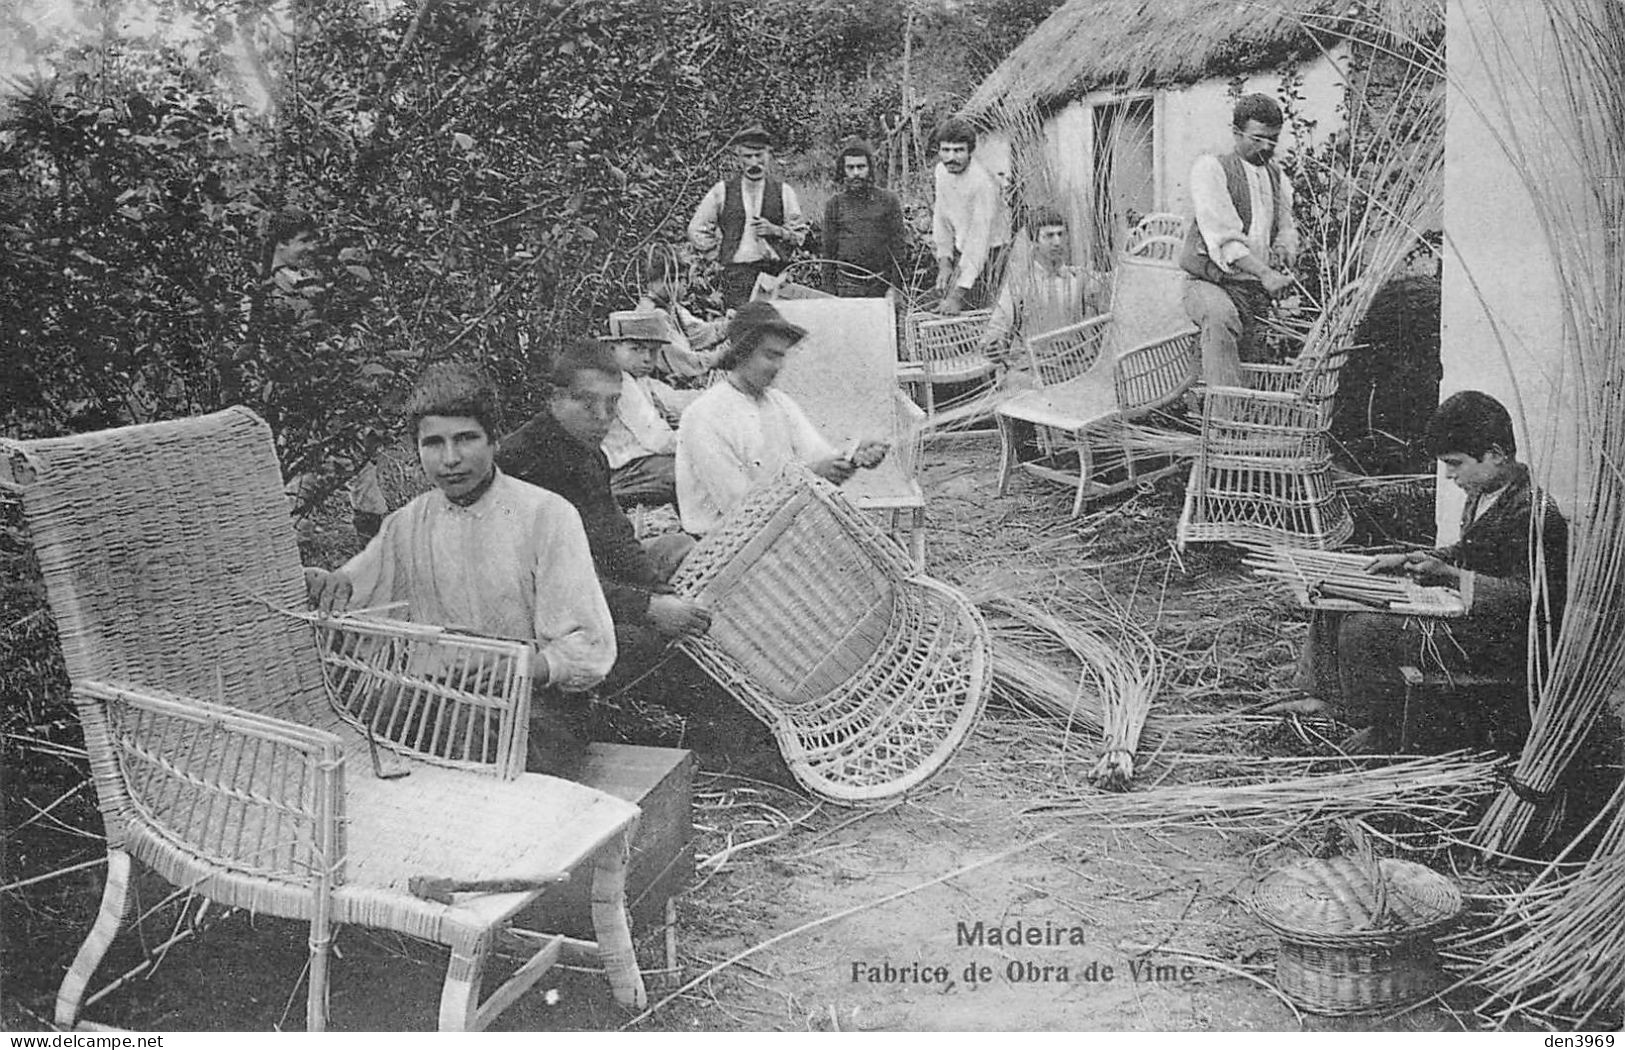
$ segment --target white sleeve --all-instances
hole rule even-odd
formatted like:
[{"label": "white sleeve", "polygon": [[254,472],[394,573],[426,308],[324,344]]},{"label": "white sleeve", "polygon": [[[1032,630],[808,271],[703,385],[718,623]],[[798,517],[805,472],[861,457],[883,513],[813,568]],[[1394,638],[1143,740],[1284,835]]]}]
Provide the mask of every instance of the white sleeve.
[{"label": "white sleeve", "polygon": [[547,671],[547,684],[568,692],[581,692],[597,684],[607,675],[617,656],[613,622],[594,567],[591,552],[578,511],[563,500],[551,528],[539,529],[534,573],[538,591],[534,627],[536,644]]},{"label": "white sleeve", "polygon": [[805,464],[836,455],[837,451],[807,417],[792,397],[782,391],[774,390],[775,400],[784,412],[792,430],[792,438],[797,456]]},{"label": "white sleeve", "polygon": [[809,228],[803,214],[799,200],[793,188],[787,183],[781,183],[783,197],[784,219],[783,225],[786,231],[786,239],[798,246],[802,244]]},{"label": "white sleeve", "polygon": [[703,535],[715,527],[728,512],[742,500],[752,483],[751,467],[740,444],[737,428],[728,426],[717,402],[701,398],[686,412],[677,432],[675,468],[679,511],[684,529],[694,535]]},{"label": "white sleeve", "polygon": [[1217,158],[1211,155],[1202,155],[1193,163],[1190,180],[1190,189],[1196,221],[1211,259],[1225,271],[1231,270],[1236,260],[1251,254],[1246,242],[1246,232],[1230,196],[1225,174]]},{"label": "white sleeve", "polygon": [[695,248],[701,251],[708,251],[717,247],[721,240],[718,223],[725,196],[724,184],[720,182],[712,187],[698,205],[688,225],[688,238]]}]

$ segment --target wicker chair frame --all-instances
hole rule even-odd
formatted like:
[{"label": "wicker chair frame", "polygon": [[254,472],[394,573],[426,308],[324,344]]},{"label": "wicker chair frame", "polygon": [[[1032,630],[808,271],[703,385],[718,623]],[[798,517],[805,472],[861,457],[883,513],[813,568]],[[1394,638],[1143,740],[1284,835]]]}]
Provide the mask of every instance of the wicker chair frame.
[{"label": "wicker chair frame", "polygon": [[[1116,357],[1101,350],[1110,344],[1112,315],[1105,314],[1028,339],[1031,374],[1039,387],[1008,399],[995,410],[1002,444],[998,491],[1004,496],[1017,467],[1035,476],[1076,487],[1072,516],[1078,516],[1086,500],[1102,498],[1147,483],[1180,468],[1171,460],[1156,470],[1141,471],[1143,453],[1127,425],[1149,417],[1181,396],[1193,382],[1197,332],[1193,327],[1138,346]],[[1017,463],[1016,420],[1037,426],[1046,459],[1027,463]],[[1063,450],[1076,454],[1079,463],[1075,472],[1052,467],[1045,462]],[[1105,466],[1101,453],[1110,448],[1115,454]]]},{"label": "wicker chair frame", "polygon": [[760,487],[690,553],[672,582],[677,591],[706,605],[713,614],[708,634],[680,643],[699,665],[773,732],[792,774],[815,796],[843,805],[877,805],[919,786],[943,767],[970,733],[983,710],[992,675],[988,632],[973,604],[958,591],[916,572],[902,553],[833,486],[793,464],[779,477]]},{"label": "wicker chair frame", "polygon": [[918,387],[928,421],[934,419],[937,411],[935,388],[938,384],[965,383],[993,375],[997,366],[983,349],[981,342],[989,324],[992,310],[982,309],[946,316],[927,311],[911,311],[905,317],[904,338],[898,374],[900,382]]},{"label": "wicker chair frame", "polygon": [[1131,255],[1148,255],[1161,258],[1156,252],[1161,249],[1141,250],[1147,241],[1158,238],[1171,238],[1176,246],[1172,255],[1166,258],[1177,258],[1179,248],[1186,234],[1188,221],[1182,214],[1162,212],[1146,214],[1128,233],[1124,242],[1124,252]]},{"label": "wicker chair frame", "polygon": [[[645,1000],[624,903],[627,850],[640,813],[633,804],[558,778],[525,774],[532,650],[526,643],[460,636],[437,628],[369,615],[323,618],[291,611],[305,604],[304,585],[269,427],[239,407],[203,417],[26,443],[0,442],[8,466],[6,488],[22,496],[56,620],[106,831],[109,868],[101,909],[58,992],[56,1024],[76,1025],[90,980],[121,927],[130,900],[132,859],[176,886],[219,903],[310,923],[309,1028],[326,1026],[329,952],[336,925],[353,923],[396,931],[449,946],[450,957],[438,1011],[441,1029],[481,1029],[562,959],[602,965],[618,1002],[639,1007]],[[595,942],[510,930],[510,919],[544,892],[541,879],[591,864]],[[409,892],[416,874],[461,880],[534,879],[536,888],[432,903]],[[522,946],[528,961],[483,999],[482,979],[492,951]],[[404,780],[353,763],[377,747],[392,752]]]}]

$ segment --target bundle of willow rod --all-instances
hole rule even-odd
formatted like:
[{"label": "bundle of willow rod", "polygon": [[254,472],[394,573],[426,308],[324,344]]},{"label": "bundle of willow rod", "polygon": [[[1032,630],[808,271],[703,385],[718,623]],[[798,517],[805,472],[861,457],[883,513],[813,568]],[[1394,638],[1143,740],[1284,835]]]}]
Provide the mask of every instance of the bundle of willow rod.
[{"label": "bundle of willow rod", "polygon": [[1317,594],[1326,598],[1346,600],[1376,611],[1395,611],[1413,615],[1458,616],[1464,611],[1459,594],[1444,587],[1425,587],[1406,577],[1369,572],[1374,560],[1372,556],[1314,549],[1258,546],[1242,561],[1259,577],[1289,584],[1300,603],[1312,606],[1320,604]]},{"label": "bundle of willow rod", "polygon": [[[1442,831],[1460,827],[1497,784],[1495,756],[1454,753],[1447,755],[1412,758],[1377,766],[1378,758],[1308,758],[1245,773],[1236,781],[1219,780],[1161,788],[1150,792],[1115,795],[1056,796],[1036,801],[1027,811],[1063,815],[1088,824],[1116,827],[1151,827],[1187,824],[1239,828],[1284,827],[1387,813]],[[1301,773],[1283,776],[1295,764]],[[1314,771],[1334,765],[1332,772]]]},{"label": "bundle of willow rod", "polygon": [[[1497,81],[1495,98],[1472,100],[1497,111],[1508,134],[1506,149],[1527,187],[1563,293],[1562,361],[1548,369],[1566,379],[1548,398],[1549,448],[1571,441],[1580,445],[1569,487],[1577,496],[1570,523],[1566,614],[1552,648],[1549,674],[1531,684],[1537,696],[1531,732],[1514,773],[1517,783],[1494,801],[1474,835],[1474,842],[1496,853],[1517,853],[1541,810],[1534,801],[1553,788],[1593,726],[1607,696],[1625,676],[1625,490],[1625,278],[1617,237],[1625,222],[1625,113],[1618,104],[1619,83],[1625,82],[1625,10],[1609,0],[1551,0],[1542,7],[1555,49],[1553,58],[1530,76],[1556,75],[1559,85],[1534,95],[1545,110],[1538,119],[1527,116],[1531,96]],[[1568,155],[1554,166],[1550,147],[1519,136],[1537,125],[1546,134],[1565,134]],[[1536,572],[1536,604],[1549,601],[1538,589],[1546,573]],[[1547,641],[1531,634],[1531,657]],[[1484,15],[1495,22],[1501,9],[1490,7]]]},{"label": "bundle of willow rod", "polygon": [[1076,660],[1081,669],[1078,683],[1066,698],[1065,676],[1024,661],[1004,661],[1007,673],[1013,664],[1029,685],[1041,686],[1029,695],[1036,703],[1069,720],[1077,718],[1102,732],[1102,751],[1089,777],[1099,788],[1126,790],[1134,775],[1134,758],[1153,699],[1161,683],[1161,654],[1147,632],[1123,610],[1079,599],[1069,602],[1064,617],[1022,597],[994,597],[980,605],[995,638],[995,680],[1000,679],[1000,650],[1014,656],[1014,645],[1000,646],[1000,623],[1007,620],[1017,625],[1017,632],[1004,631],[1002,638],[1037,635]]}]

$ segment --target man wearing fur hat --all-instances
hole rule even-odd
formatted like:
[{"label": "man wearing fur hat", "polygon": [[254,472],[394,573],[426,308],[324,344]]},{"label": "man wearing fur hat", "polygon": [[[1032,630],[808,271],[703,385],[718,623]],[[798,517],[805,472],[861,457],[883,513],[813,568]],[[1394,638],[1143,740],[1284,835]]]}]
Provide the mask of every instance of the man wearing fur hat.
[{"label": "man wearing fur hat", "polygon": [[855,140],[845,145],[836,159],[835,176],[839,190],[826,204],[823,222],[824,289],[841,297],[881,297],[889,287],[904,288],[905,225],[901,202],[896,194],[875,185],[876,170],[873,149],[867,142]]},{"label": "man wearing fur hat", "polygon": [[688,226],[689,240],[701,252],[716,251],[721,268],[721,288],[726,309],[736,309],[750,299],[758,274],[779,274],[793,250],[801,245],[807,230],[795,189],[768,173],[772,157],[772,136],[758,124],[739,131],[729,142],[739,169],[739,175],[716,183],[698,205]]}]

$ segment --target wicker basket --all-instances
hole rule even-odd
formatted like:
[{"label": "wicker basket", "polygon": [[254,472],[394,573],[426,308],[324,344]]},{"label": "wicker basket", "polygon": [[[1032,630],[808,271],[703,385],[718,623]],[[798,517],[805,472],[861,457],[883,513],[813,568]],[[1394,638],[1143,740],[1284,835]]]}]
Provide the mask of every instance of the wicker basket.
[{"label": "wicker basket", "polygon": [[1436,992],[1441,980],[1434,938],[1459,915],[1464,904],[1460,892],[1449,879],[1421,865],[1403,860],[1342,858],[1299,861],[1271,872],[1255,888],[1252,906],[1261,919],[1281,937],[1276,979],[1281,991],[1306,1010],[1327,1016],[1395,1009]]}]

